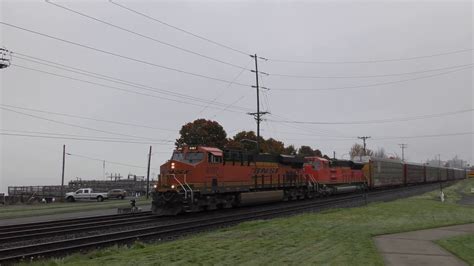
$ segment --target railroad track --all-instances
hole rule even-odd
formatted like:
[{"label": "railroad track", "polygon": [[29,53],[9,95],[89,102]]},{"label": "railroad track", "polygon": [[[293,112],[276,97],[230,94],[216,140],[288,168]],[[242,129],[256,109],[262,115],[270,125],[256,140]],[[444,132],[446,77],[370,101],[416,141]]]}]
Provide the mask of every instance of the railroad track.
[{"label": "railroad track", "polygon": [[[370,202],[391,200],[406,196],[409,196],[434,189],[440,185],[434,184],[418,186],[394,189],[388,191],[375,191],[364,194],[360,194],[345,196],[341,196],[314,201],[303,201],[298,204],[292,204],[260,210],[253,210],[243,213],[232,213],[211,218],[207,217],[196,219],[190,219],[171,224],[151,225],[142,228],[130,229],[114,232],[110,232],[94,235],[78,237],[71,239],[43,242],[39,244],[32,244],[0,249],[0,264],[6,264],[22,260],[26,260],[57,256],[63,256],[78,251],[83,251],[118,244],[129,244],[135,241],[166,240],[192,233],[232,225],[245,221],[260,219],[266,219],[299,213],[311,210],[319,210],[336,207],[346,207],[359,206]],[[38,234],[47,233],[47,231],[38,232]],[[108,226],[100,224],[95,226]],[[140,217],[128,217],[137,219]],[[14,237],[8,235],[4,237]]]},{"label": "railroad track", "polygon": [[9,231],[14,230],[21,231],[19,230],[24,230],[40,228],[56,226],[76,224],[79,224],[83,222],[94,222],[107,221],[114,220],[127,219],[131,217],[135,217],[150,216],[152,211],[141,212],[128,214],[118,214],[98,216],[69,219],[55,220],[42,222],[32,223],[16,224],[14,225],[0,226],[0,233]]}]

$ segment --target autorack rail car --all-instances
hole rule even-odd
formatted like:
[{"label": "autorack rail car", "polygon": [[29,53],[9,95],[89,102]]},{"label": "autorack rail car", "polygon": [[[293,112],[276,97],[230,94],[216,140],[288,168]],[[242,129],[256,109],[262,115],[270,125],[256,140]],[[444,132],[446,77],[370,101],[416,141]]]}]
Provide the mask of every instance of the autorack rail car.
[{"label": "autorack rail car", "polygon": [[368,163],[364,167],[364,174],[370,189],[379,188],[427,183],[448,181],[449,180],[458,180],[467,178],[467,171],[463,169],[450,168],[410,163],[405,163],[399,160],[375,158],[371,158]]},{"label": "autorack rail car", "polygon": [[152,193],[152,212],[156,215],[175,215],[182,212],[192,212],[257,204],[269,202],[309,198],[356,191],[443,181],[466,178],[467,174],[466,170],[405,163],[396,160],[372,158],[369,162],[364,164],[343,160],[329,160],[317,157],[310,157],[304,158],[285,155],[253,154],[242,151],[223,151],[217,148],[199,146],[195,147],[188,146],[175,150],[170,160],[161,166],[158,180]]}]

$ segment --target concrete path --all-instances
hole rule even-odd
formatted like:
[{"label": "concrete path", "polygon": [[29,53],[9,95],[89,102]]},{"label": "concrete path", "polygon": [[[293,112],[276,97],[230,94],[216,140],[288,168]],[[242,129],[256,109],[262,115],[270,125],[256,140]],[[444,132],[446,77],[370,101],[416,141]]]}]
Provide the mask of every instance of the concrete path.
[{"label": "concrete path", "polygon": [[464,225],[459,225],[416,231],[394,234],[378,236],[374,238],[376,246],[383,257],[386,265],[442,265],[447,266],[456,265],[469,265],[432,241],[444,238],[467,234],[474,234],[474,224],[466,224]]}]

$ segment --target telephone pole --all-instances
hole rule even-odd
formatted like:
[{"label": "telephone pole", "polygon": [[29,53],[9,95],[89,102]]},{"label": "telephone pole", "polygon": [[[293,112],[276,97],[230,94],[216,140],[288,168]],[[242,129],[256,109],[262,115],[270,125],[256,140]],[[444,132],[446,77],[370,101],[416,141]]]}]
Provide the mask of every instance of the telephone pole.
[{"label": "telephone pole", "polygon": [[365,156],[367,155],[366,150],[366,140],[372,137],[368,136],[361,136],[363,137],[358,137],[358,139],[362,139],[363,141],[364,156]]},{"label": "telephone pole", "polygon": [[[260,131],[260,123],[262,119],[261,118],[262,115],[268,114],[268,112],[260,112],[260,107],[259,92],[260,88],[259,83],[259,73],[265,74],[268,75],[267,73],[261,72],[258,71],[258,60],[259,58],[264,60],[268,60],[267,59],[260,57],[258,57],[256,53],[255,55],[250,55],[255,61],[255,70],[251,70],[252,73],[253,71],[256,75],[256,85],[251,87],[256,88],[257,98],[257,112],[249,113],[247,114],[254,116],[257,122],[257,140],[256,144],[257,148],[257,153],[261,152],[260,151],[259,145]],[[261,87],[264,89],[269,89],[267,88]]]},{"label": "telephone pole", "polygon": [[148,201],[149,197],[149,190],[150,186],[149,182],[150,170],[151,159],[152,151],[152,147],[151,145],[149,149],[148,160],[147,173],[146,194],[146,198]]},{"label": "telephone pole", "polygon": [[59,200],[63,201],[64,199],[64,183],[65,167],[65,156],[66,154],[65,149],[66,145],[63,145],[62,163],[62,172],[61,189],[61,199]]},{"label": "telephone pole", "polygon": [[404,149],[407,148],[407,144],[399,144],[399,145],[402,150],[402,161],[404,161]]}]

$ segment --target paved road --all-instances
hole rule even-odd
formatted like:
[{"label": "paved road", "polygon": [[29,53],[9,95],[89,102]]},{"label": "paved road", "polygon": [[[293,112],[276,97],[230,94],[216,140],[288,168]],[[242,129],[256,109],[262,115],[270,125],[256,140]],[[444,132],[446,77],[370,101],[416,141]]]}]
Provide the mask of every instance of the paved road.
[{"label": "paved road", "polygon": [[379,251],[382,255],[386,265],[408,265],[412,266],[425,265],[463,266],[468,265],[463,261],[433,242],[433,241],[444,238],[467,234],[474,234],[474,224],[466,224],[462,225],[452,226],[402,233],[379,236],[375,237],[375,243]]},{"label": "paved road", "polygon": [[[117,214],[117,208],[112,208],[108,209],[104,209],[84,211],[77,212],[63,213],[54,214],[29,217],[25,217],[4,219],[0,220],[0,226],[10,225],[14,224],[29,223],[40,222],[56,220],[65,219],[77,218],[97,216],[115,214]],[[150,210],[150,204],[148,203],[146,204],[137,204],[137,208],[138,207],[142,209],[142,211],[146,211]]]}]

